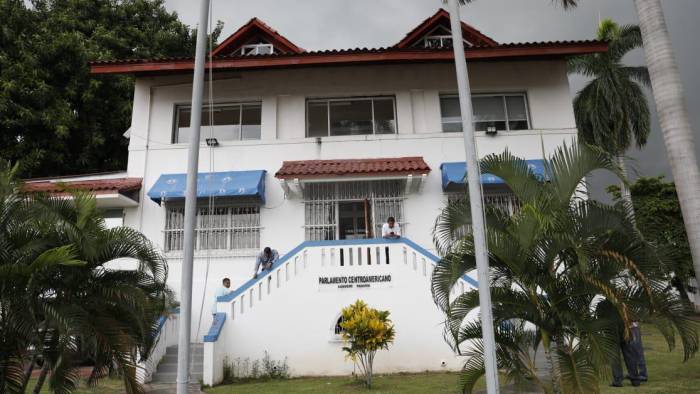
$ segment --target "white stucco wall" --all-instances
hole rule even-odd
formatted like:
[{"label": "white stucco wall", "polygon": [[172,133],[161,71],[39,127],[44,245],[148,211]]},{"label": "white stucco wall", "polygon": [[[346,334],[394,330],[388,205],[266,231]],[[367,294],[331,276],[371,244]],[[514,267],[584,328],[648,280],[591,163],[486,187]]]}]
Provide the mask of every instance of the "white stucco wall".
[{"label": "white stucco wall", "polygon": [[[389,245],[314,247],[305,248],[271,274],[270,290],[267,286],[268,278],[260,279],[261,287],[256,285],[232,301],[218,303],[218,312],[226,312],[229,317],[223,327],[222,336],[226,339],[209,346],[223,350],[229,360],[260,360],[267,351],[275,361],[287,359],[291,374],[296,376],[317,375],[340,375],[353,373],[354,365],[342,352],[343,343],[333,330],[342,308],[361,299],[371,307],[381,310],[388,310],[396,331],[395,340],[388,350],[377,351],[374,373],[417,372],[428,370],[459,370],[464,359],[455,356],[443,339],[441,322],[444,318],[432,301],[429,279],[434,265],[427,256],[403,243],[394,243]],[[348,277],[358,275],[391,275],[391,282],[375,283],[363,288],[340,288],[333,284],[319,284],[319,277]],[[373,257],[371,266],[364,257],[360,266],[355,253],[352,266],[348,260],[349,248],[365,257],[368,246]],[[461,281],[456,285],[454,295],[471,288],[466,282]],[[340,249],[344,249],[345,265],[340,267]],[[387,246],[391,253],[388,265],[384,255]],[[382,254],[379,265],[375,258],[377,247]],[[218,383],[215,378],[204,384]],[[219,374],[212,370],[211,377]]]},{"label": "white stucco wall", "polygon": [[[201,146],[199,167],[201,172],[209,172],[264,169],[268,171],[266,186],[266,203],[261,212],[261,245],[275,247],[282,255],[304,240],[304,211],[300,198],[287,198],[274,174],[285,160],[336,159],[422,156],[432,169],[419,193],[410,194],[405,202],[406,236],[426,248],[431,249],[431,228],[445,198],[441,188],[440,163],[465,160],[461,133],[441,133],[439,94],[457,92],[453,68],[450,64],[416,64],[407,65],[315,68],[242,72],[218,75],[213,84],[215,102],[262,101],[262,138],[258,141],[220,142],[220,146],[213,148]],[[564,142],[575,139],[575,125],[564,61],[521,61],[470,64],[471,85],[475,93],[526,92],[533,130],[501,132],[495,137],[477,133],[477,148],[480,156],[501,152],[507,147],[513,153],[526,159],[542,158]],[[162,246],[165,209],[147,198],[145,194],[162,173],[186,173],[187,144],[171,144],[175,104],[189,104],[191,92],[191,77],[179,76],[139,78],[136,84],[129,151],[128,176],[143,177],[141,206],[125,210],[125,224],[140,230],[158,245]],[[305,102],[308,97],[345,97],[359,95],[392,95],[396,97],[398,131],[397,135],[324,137],[319,145],[314,138],[305,138]],[[251,277],[253,268],[253,257],[213,253],[209,257],[200,253],[195,261],[193,293],[193,340],[201,341],[209,326],[214,291],[223,277],[231,277],[233,289]],[[180,258],[170,255],[169,283],[177,293],[180,289]]]}]

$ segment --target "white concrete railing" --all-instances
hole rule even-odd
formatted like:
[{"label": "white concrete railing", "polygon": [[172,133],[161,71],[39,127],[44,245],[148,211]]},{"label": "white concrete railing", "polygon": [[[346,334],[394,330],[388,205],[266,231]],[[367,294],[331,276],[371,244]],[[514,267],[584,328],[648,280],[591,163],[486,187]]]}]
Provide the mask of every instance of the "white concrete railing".
[{"label": "white concrete railing", "polygon": [[176,345],[178,340],[179,322],[179,312],[172,313],[167,316],[163,316],[159,321],[159,327],[156,333],[155,343],[147,359],[138,363],[136,373],[138,382],[142,384],[149,383],[152,379],[153,374],[156,370],[159,363],[166,353],[167,347]]},{"label": "white concrete railing", "polygon": [[[258,303],[285,288],[286,283],[301,275],[313,266],[322,270],[331,268],[336,272],[340,269],[360,266],[375,267],[379,268],[395,265],[406,267],[429,281],[438,258],[428,251],[407,239],[389,240],[381,239],[329,241],[308,241],[301,244],[281,258],[269,271],[255,279],[250,280],[230,294],[219,298],[217,309],[224,319],[216,319],[204,341],[204,385],[211,385],[222,380],[227,331],[223,329],[224,323],[233,324],[253,310]],[[452,294],[457,295],[477,286],[472,278],[464,276],[452,289]]]}]

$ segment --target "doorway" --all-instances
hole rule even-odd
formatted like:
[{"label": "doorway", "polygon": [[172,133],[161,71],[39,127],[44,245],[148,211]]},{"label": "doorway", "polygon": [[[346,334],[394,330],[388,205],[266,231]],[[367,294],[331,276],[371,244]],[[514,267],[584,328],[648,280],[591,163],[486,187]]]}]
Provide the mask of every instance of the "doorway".
[{"label": "doorway", "polygon": [[338,221],[339,239],[366,239],[372,237],[372,222],[371,205],[368,199],[357,201],[344,201],[338,203]]}]

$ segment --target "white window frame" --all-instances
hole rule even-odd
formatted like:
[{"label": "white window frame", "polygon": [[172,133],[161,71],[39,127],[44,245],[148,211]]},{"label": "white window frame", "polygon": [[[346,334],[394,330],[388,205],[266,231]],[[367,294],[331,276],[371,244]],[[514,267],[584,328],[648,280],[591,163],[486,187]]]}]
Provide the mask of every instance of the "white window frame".
[{"label": "white window frame", "polygon": [[[372,134],[361,134],[364,135],[389,135],[398,134],[398,126],[396,102],[395,96],[391,95],[386,95],[384,96],[367,96],[353,97],[331,98],[310,98],[306,100],[306,138],[327,137],[335,137],[338,135],[331,135],[330,115],[330,102],[363,101],[367,100],[371,101],[372,109]],[[385,100],[391,98],[393,106],[394,126],[394,133],[376,133],[376,121],[374,115],[374,100]],[[309,136],[309,103],[322,103],[326,102],[327,120],[327,128],[328,134],[324,136]]]},{"label": "white window frame", "polygon": [[[503,103],[504,115],[505,119],[498,121],[504,121],[506,126],[506,130],[496,130],[499,131],[513,131],[515,132],[525,130],[531,130],[532,126],[530,113],[529,102],[526,92],[520,92],[504,93],[498,92],[496,93],[478,93],[472,94],[471,98],[482,97],[500,97]],[[506,99],[508,97],[522,97],[524,102],[526,115],[527,128],[523,129],[511,130],[510,127],[508,115],[508,109]],[[443,124],[459,124],[461,128],[461,120],[448,122],[444,121],[442,117],[442,107],[441,109],[441,127],[443,132],[446,132]],[[440,94],[438,99],[448,98],[452,99],[453,98],[459,100],[458,94],[451,93],[447,94]],[[478,123],[473,119],[473,124]]]},{"label": "white window frame", "polygon": [[[267,55],[274,54],[274,45],[267,43],[261,43],[257,44],[249,44],[241,46],[241,55],[245,56],[254,55]],[[260,48],[265,48],[269,49],[269,52],[261,53]]]},{"label": "white window frame", "polygon": [[[445,35],[447,34],[443,35],[426,35],[423,39],[425,49],[426,48],[432,49],[441,48],[451,48],[451,46],[446,46],[445,44],[445,40],[449,40],[449,41],[453,40],[451,35]],[[433,46],[429,45],[429,40],[439,40],[439,46]]]},{"label": "white window frame", "polygon": [[[201,227],[205,220],[201,213],[209,207],[209,203],[198,203],[197,208],[195,238],[195,251],[207,251],[236,252],[248,254],[256,252],[260,249],[260,235],[262,228],[260,218],[261,208],[260,204],[250,203],[236,203],[214,204],[210,207],[216,211],[222,209],[226,211],[226,224],[222,227]],[[166,253],[182,253],[184,243],[184,204],[181,202],[165,203],[165,217],[163,243],[163,248]],[[206,242],[207,233],[211,234],[213,231],[224,235],[226,248],[209,248],[203,247],[202,243]],[[240,224],[233,220],[235,210],[252,210],[248,215],[253,215],[252,222]],[[251,236],[250,243],[241,248],[233,248],[234,236],[241,232],[246,232]],[[172,213],[174,211],[181,211],[180,215]],[[172,220],[176,220],[178,222],[172,225]],[[213,238],[218,235],[209,236]]]},{"label": "white window frame", "polygon": [[[233,141],[249,141],[260,140],[262,136],[262,101],[246,101],[244,102],[235,102],[215,103],[212,105],[203,105],[202,117],[204,114],[204,110],[211,108],[237,106],[239,111],[239,121],[238,126],[240,131],[238,139],[233,139],[220,141],[218,142]],[[254,139],[243,139],[243,107],[247,105],[256,105],[260,107],[260,119],[261,134],[260,138]],[[176,104],[174,110],[174,119],[172,135],[172,144],[180,144],[187,143],[190,141],[179,141],[179,130],[180,110],[189,108],[191,111],[191,104]],[[206,134],[206,129],[201,132],[200,138]],[[204,129],[210,126],[200,126]],[[191,121],[190,119],[190,127],[192,127]]]}]

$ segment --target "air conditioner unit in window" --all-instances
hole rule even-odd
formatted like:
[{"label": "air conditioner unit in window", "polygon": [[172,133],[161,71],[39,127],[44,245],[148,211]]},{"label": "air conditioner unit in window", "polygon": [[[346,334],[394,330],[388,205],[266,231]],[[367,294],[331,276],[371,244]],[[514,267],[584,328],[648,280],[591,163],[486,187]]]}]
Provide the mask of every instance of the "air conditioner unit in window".
[{"label": "air conditioner unit in window", "polygon": [[497,128],[494,126],[489,126],[488,128],[487,126],[486,133],[488,135],[496,135],[497,133]]}]

